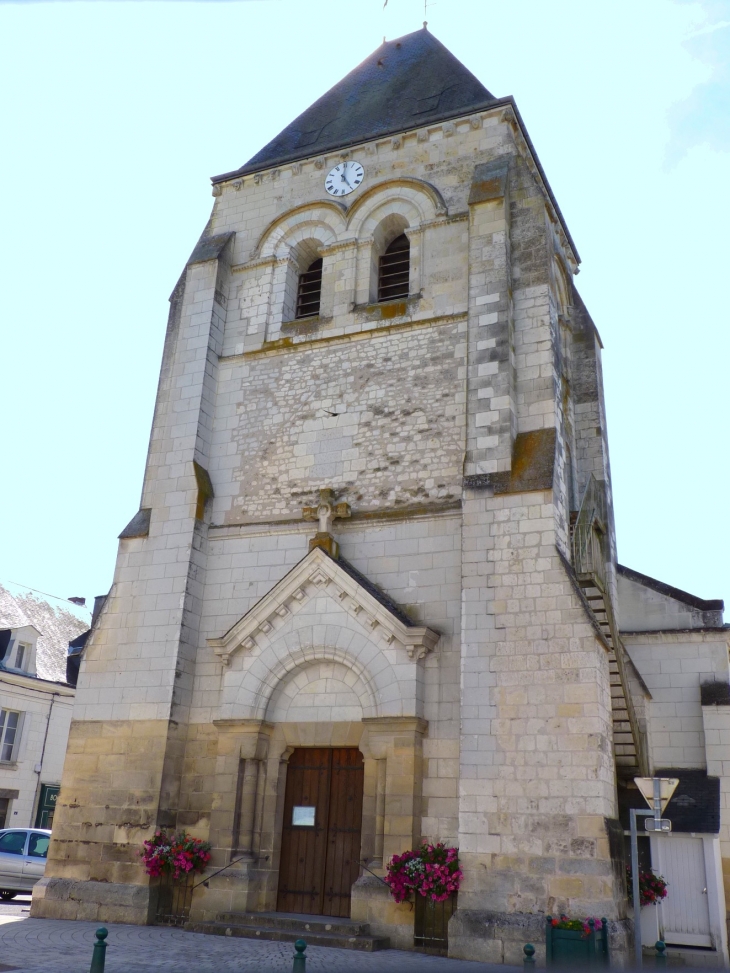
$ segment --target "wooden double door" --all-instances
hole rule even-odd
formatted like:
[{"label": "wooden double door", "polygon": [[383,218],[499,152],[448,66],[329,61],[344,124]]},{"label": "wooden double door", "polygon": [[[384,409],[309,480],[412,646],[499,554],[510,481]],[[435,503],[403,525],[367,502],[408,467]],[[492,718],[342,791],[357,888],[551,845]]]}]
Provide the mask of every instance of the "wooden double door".
[{"label": "wooden double door", "polygon": [[357,748],[301,748],[294,751],[288,760],[277,906],[277,911],[349,918],[351,887],[358,876],[361,840],[363,783],[363,756]]}]

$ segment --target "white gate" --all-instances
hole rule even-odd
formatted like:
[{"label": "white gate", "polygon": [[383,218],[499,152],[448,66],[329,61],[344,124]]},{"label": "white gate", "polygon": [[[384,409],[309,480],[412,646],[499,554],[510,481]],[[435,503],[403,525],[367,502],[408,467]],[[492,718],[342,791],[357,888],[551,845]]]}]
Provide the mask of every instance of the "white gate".
[{"label": "white gate", "polygon": [[711,934],[704,844],[702,838],[686,835],[674,834],[651,839],[652,862],[654,871],[663,876],[668,883],[667,897],[661,901],[659,912],[660,935],[667,944],[709,947],[715,946]]}]

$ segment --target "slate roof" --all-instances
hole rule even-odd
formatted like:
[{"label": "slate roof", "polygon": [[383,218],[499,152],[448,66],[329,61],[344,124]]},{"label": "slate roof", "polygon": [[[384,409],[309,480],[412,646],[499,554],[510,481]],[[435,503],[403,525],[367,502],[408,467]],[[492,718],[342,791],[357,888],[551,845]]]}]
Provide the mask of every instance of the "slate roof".
[{"label": "slate roof", "polygon": [[497,100],[453,54],[425,28],[383,44],[350,73],[306,110],[269,143],[238,170],[213,177],[213,183],[237,176],[394,134],[464,115],[488,106]]},{"label": "slate roof", "polygon": [[12,593],[0,584],[0,628],[17,629],[31,624],[39,633],[36,651],[36,673],[41,680],[66,683],[66,660],[69,643],[89,628],[89,623],[76,615],[59,600],[56,605],[39,598],[26,589],[19,589]]},{"label": "slate roof", "polygon": [[17,629],[33,625],[31,621],[25,614],[11,593],[0,585],[0,630],[5,629]]},{"label": "slate roof", "polygon": [[343,558],[332,559],[377,601],[407,627],[415,627],[415,624],[398,604],[347,561]]}]

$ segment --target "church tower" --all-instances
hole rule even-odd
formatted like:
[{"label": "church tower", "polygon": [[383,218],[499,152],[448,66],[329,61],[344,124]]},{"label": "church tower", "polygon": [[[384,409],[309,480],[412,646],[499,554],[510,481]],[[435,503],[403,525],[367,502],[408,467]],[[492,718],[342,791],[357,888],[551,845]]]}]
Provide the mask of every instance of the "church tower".
[{"label": "church tower", "polygon": [[626,922],[616,784],[645,768],[642,717],[614,620],[615,552],[599,336],[573,285],[579,256],[513,99],[493,96],[426,28],[380,47],[241,168],[213,178],[213,213],[173,292],[140,510],[121,533],[114,585],[84,657],[46,876],[34,895],[33,915],[150,922],[155,896],[137,852],[156,828],[181,827],[213,844],[211,871],[232,865],[194,893],[191,917],[203,923],[223,914],[278,911],[358,918],[397,947],[413,946],[413,911],[395,903],[378,878],[389,859],[424,840],[458,846],[465,875],[449,930],[450,955],[517,964],[526,939],[540,940],[546,912],[607,916],[619,950]]}]

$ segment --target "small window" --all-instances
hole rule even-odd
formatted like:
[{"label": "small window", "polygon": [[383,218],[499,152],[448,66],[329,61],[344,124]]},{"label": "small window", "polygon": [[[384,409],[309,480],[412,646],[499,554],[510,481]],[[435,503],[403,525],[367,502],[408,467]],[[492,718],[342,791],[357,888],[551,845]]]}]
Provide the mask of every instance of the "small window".
[{"label": "small window", "polygon": [[22,670],[30,655],[30,646],[24,643],[19,643],[16,651],[15,668]]},{"label": "small window", "polygon": [[18,732],[20,713],[3,709],[0,712],[0,761],[9,762],[14,759],[14,754],[18,740]]},{"label": "small window", "polygon": [[384,302],[408,297],[409,293],[410,261],[410,243],[406,234],[401,234],[388,247],[379,260],[378,289],[378,302]]},{"label": "small window", "polygon": [[322,258],[317,258],[299,278],[297,296],[296,319],[319,315],[320,307],[322,281],[322,272],[323,262]]},{"label": "small window", "polygon": [[32,833],[29,840],[28,851],[27,853],[29,857],[47,858],[50,836],[38,833]]},{"label": "small window", "polygon": [[22,855],[24,851],[26,840],[26,831],[9,831],[0,837],[0,854]]}]

